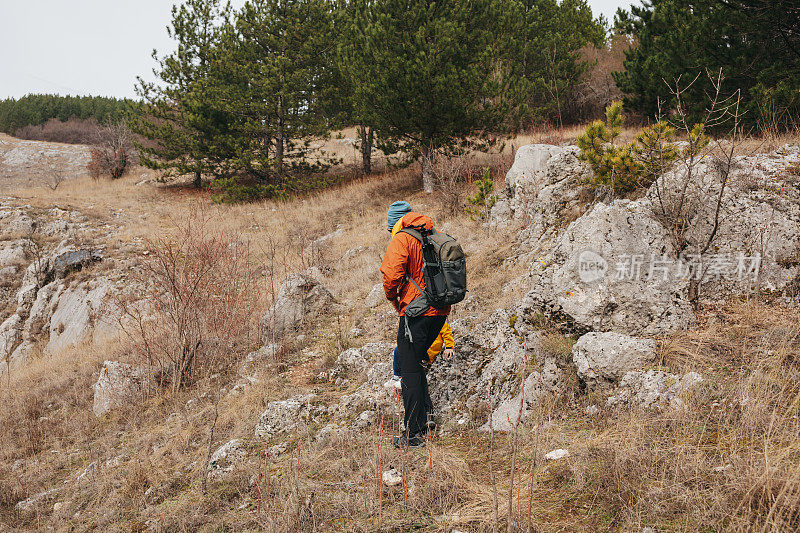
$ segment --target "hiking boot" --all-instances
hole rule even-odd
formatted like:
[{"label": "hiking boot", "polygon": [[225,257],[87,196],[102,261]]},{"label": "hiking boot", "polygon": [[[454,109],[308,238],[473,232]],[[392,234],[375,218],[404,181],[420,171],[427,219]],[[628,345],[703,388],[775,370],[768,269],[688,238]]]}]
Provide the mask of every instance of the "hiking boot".
[{"label": "hiking boot", "polygon": [[401,376],[393,375],[390,379],[383,384],[384,387],[388,389],[395,388],[393,389],[401,390],[402,388]]},{"label": "hiking boot", "polygon": [[406,435],[404,434],[398,437],[394,437],[392,440],[392,444],[398,449],[409,448],[416,448],[425,446],[425,442],[424,438],[419,435],[415,435],[408,439]]}]

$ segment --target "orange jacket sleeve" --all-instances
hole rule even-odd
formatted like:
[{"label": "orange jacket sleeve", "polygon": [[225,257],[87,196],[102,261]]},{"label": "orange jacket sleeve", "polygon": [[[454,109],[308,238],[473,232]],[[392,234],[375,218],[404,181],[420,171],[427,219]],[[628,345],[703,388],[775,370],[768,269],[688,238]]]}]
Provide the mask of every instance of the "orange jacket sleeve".
[{"label": "orange jacket sleeve", "polygon": [[403,244],[401,238],[398,236],[391,239],[382,263],[380,270],[382,274],[382,278],[385,295],[388,300],[393,300],[397,298],[402,287],[405,281],[406,267],[408,260],[408,247]]}]

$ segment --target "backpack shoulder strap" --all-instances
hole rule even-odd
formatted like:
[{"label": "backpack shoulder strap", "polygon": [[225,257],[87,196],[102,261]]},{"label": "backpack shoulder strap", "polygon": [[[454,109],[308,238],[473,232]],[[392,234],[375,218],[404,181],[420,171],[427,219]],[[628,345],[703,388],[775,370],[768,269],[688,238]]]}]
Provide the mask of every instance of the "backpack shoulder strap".
[{"label": "backpack shoulder strap", "polygon": [[405,233],[410,235],[420,242],[421,243],[423,243],[423,237],[420,231],[411,227],[406,227],[398,231],[398,233]]},{"label": "backpack shoulder strap", "polygon": [[408,226],[398,231],[398,233],[402,232],[410,235],[419,241],[423,244],[425,244],[426,237],[437,232],[435,230],[426,228],[425,225],[420,225],[418,226]]},{"label": "backpack shoulder strap", "polygon": [[407,279],[405,280],[411,281],[413,284],[421,294],[425,294],[425,293],[420,287],[414,279],[410,276],[406,274],[405,278]]}]

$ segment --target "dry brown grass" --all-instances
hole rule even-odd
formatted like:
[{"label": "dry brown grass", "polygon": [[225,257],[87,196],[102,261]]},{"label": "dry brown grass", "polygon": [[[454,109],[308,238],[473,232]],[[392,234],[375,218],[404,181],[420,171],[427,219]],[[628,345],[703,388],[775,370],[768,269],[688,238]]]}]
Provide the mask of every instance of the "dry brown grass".
[{"label": "dry brown grass", "polygon": [[[15,376],[1,401],[14,407],[2,414],[4,431],[0,436],[0,514],[7,524],[35,528],[36,515],[18,515],[9,510],[18,499],[69,480],[69,485],[40,508],[39,519],[58,528],[81,524],[112,531],[135,530],[154,520],[162,530],[215,530],[318,531],[491,530],[494,512],[487,456],[488,435],[467,427],[429,443],[428,448],[404,455],[388,446],[390,419],[365,431],[356,440],[315,441],[313,427],[288,437],[289,450],[276,459],[265,459],[264,450],[287,437],[265,443],[251,439],[252,425],[268,400],[289,395],[294,387],[269,364],[259,370],[262,382],[221,402],[217,445],[233,437],[245,437],[252,459],[226,481],[211,481],[207,495],[201,492],[202,466],[216,383],[208,381],[176,396],[165,394],[97,421],[88,411],[93,373],[108,346],[42,359]],[[520,431],[512,513],[513,531],[526,531],[529,522],[539,531],[628,531],[651,525],[660,531],[784,531],[797,529],[800,506],[800,443],[797,439],[800,372],[796,357],[800,342],[799,311],[744,303],[715,309],[697,330],[676,335],[664,342],[663,359],[674,370],[702,369],[706,382],[685,400],[685,410],[643,410],[627,407],[604,412],[598,419],[583,415],[583,407],[597,400],[593,395],[544,402]],[[506,529],[511,440],[500,434],[495,442],[494,465],[498,485],[500,528]],[[406,486],[377,488],[378,465],[405,471]],[[571,456],[555,463],[544,460],[544,454],[553,448],[569,448]],[[552,338],[552,350],[563,351],[566,340]],[[109,458],[122,457],[120,465],[103,466]],[[12,474],[11,464],[23,457],[23,466]],[[83,481],[73,481],[94,462]],[[64,505],[57,513],[51,509],[56,500]]]}]

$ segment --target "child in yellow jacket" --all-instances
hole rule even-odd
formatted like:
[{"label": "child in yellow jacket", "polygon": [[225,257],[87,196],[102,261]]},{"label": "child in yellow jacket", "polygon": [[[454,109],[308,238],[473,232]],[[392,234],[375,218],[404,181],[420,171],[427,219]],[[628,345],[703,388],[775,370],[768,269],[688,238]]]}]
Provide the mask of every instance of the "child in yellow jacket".
[{"label": "child in yellow jacket", "polygon": [[[454,349],[454,339],[452,330],[448,322],[445,322],[439,334],[430,347],[427,352],[429,364],[432,364],[437,356],[441,353],[445,357],[450,357]],[[395,348],[393,356],[393,377],[383,385],[388,388],[393,387],[401,390],[401,380],[399,360],[397,348]]]}]

